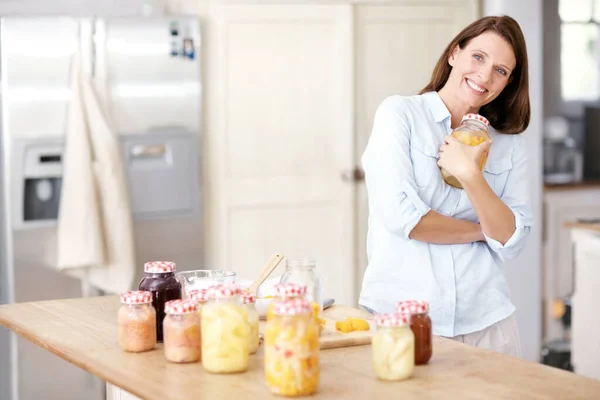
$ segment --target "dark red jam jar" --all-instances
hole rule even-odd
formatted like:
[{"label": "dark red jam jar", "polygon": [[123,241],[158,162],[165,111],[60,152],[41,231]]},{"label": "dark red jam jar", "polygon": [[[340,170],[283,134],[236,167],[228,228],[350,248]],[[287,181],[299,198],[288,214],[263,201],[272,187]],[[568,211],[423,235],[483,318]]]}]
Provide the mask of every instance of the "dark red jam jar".
[{"label": "dark red jam jar", "polygon": [[152,293],[152,304],[156,312],[156,322],[157,342],[163,342],[163,320],[165,316],[165,303],[171,300],[182,299],[182,286],[175,275],[176,267],[175,262],[161,261],[146,262],[144,266],[145,275],[140,282],[139,286],[139,290],[148,291]]}]

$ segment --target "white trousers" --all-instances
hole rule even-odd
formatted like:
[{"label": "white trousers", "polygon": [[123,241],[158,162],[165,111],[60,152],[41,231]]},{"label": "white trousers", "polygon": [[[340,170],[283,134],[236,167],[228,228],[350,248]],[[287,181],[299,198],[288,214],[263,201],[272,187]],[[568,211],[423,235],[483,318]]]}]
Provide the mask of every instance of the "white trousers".
[{"label": "white trousers", "polygon": [[456,336],[449,338],[470,345],[491,350],[508,355],[517,357],[521,356],[520,340],[516,318],[514,312],[512,315],[482,330],[468,334]]}]

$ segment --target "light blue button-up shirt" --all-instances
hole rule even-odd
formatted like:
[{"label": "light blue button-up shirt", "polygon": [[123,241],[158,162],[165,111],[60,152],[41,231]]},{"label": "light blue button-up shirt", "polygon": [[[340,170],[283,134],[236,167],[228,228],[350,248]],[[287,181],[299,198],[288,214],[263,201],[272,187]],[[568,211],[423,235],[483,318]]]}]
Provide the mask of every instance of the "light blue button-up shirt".
[{"label": "light blue button-up shirt", "polygon": [[485,235],[486,241],[467,244],[439,245],[420,242],[409,238],[409,234],[423,216],[432,210],[451,217],[478,222],[478,217],[464,190],[452,187],[443,181],[437,163],[437,156],[445,135],[452,133],[450,113],[436,91],[425,94],[407,97],[395,95],[384,100],[377,110],[371,135],[362,158],[369,203],[369,227],[367,239],[368,266],[365,273],[359,303],[380,313],[394,312],[398,300],[416,299],[429,301],[434,334],[449,337],[481,330],[509,316],[515,311],[503,271],[503,260],[514,258],[522,249],[533,223],[528,197],[525,144],[521,135],[499,134],[490,128],[489,133],[493,141],[484,170],[484,177],[492,189],[515,214],[516,231],[504,245]]}]

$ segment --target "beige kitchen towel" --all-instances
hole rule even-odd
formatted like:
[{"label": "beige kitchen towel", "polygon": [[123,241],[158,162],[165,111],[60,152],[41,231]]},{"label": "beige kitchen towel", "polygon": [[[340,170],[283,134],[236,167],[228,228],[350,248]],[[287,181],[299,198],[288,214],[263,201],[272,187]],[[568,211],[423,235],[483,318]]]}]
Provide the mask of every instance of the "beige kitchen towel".
[{"label": "beige kitchen towel", "polygon": [[[81,70],[79,60],[75,60],[73,71],[75,83],[73,99],[76,100],[78,95],[85,124],[72,125],[74,131],[68,132],[65,154],[65,167],[63,173],[63,187],[59,217],[59,228],[58,237],[59,249],[58,268],[71,275],[81,279],[91,286],[107,293],[119,293],[132,289],[135,269],[135,250],[133,225],[127,185],[118,138],[103,113],[91,81]],[[89,184],[83,181],[84,174],[92,174],[91,180],[95,196],[87,195]],[[71,152],[83,150],[86,144],[91,158],[75,156]],[[78,105],[72,104],[69,119],[77,120]],[[75,144],[82,141],[80,148],[71,149],[71,137],[84,136],[73,140]],[[73,222],[75,216],[88,219],[89,223]],[[67,161],[71,157],[75,160],[71,166]],[[94,244],[81,238],[95,239]],[[85,251],[84,246],[90,246],[94,250]],[[78,172],[81,169],[86,169],[85,173]],[[71,207],[79,210],[73,213]],[[94,223],[97,217],[99,224]]]}]

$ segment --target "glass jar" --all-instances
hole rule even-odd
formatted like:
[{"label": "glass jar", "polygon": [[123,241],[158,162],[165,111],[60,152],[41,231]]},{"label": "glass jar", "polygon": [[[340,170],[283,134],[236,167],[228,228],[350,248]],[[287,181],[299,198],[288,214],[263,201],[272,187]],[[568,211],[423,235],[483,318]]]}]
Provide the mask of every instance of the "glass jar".
[{"label": "glass jar", "polygon": [[321,280],[316,271],[316,263],[314,259],[306,257],[302,258],[292,259],[286,259],[286,270],[281,278],[280,283],[296,283],[307,287],[305,298],[310,301],[318,304],[319,313],[323,310],[322,291],[322,285]]},{"label": "glass jar", "polygon": [[157,341],[156,334],[156,312],[152,305],[152,293],[145,291],[132,291],[121,294],[120,299],[122,304],[118,313],[119,342],[124,351],[129,352],[142,352],[154,349]]},{"label": "glass jar", "polygon": [[255,295],[251,293],[242,293],[242,302],[246,308],[248,316],[248,321],[250,329],[249,338],[249,354],[255,354],[259,346],[259,315],[255,305]]},{"label": "glass jar", "polygon": [[[476,146],[490,139],[488,132],[489,122],[486,118],[478,114],[467,114],[462,117],[460,125],[452,131],[451,135],[461,143],[472,146]],[[441,173],[445,182],[454,187],[459,188],[463,188],[457,178],[448,173],[444,168],[441,168]],[[487,160],[487,153],[481,157],[479,166],[482,171]]]},{"label": "glass jar", "polygon": [[208,289],[200,289],[198,290],[192,290],[192,291],[188,293],[188,299],[196,302],[197,306],[197,312],[200,318],[201,316],[202,308],[206,303],[208,300]]},{"label": "glass jar", "polygon": [[415,347],[414,335],[410,328],[410,316],[401,314],[380,314],[375,316],[376,331],[372,338],[372,358],[373,368],[378,378],[382,380],[402,380],[406,379],[412,375],[414,368],[414,351]]},{"label": "glass jar", "polygon": [[234,283],[236,275],[235,271],[221,270],[193,270],[189,271],[176,272],[177,279],[182,283],[182,298],[187,299],[189,298],[189,292],[194,290],[207,289],[215,285]]},{"label": "glass jar", "polygon": [[250,328],[248,322],[248,315],[246,307],[239,302],[240,290],[236,283],[221,285],[211,288],[208,293],[209,301],[203,306],[201,323],[203,340],[202,344],[203,364],[206,371],[213,373],[224,373],[243,372],[248,368],[249,352],[249,342]]},{"label": "glass jar", "polygon": [[424,301],[409,300],[397,302],[396,312],[402,314],[410,315],[411,321],[411,326],[415,339],[415,365],[421,365],[427,364],[432,355],[432,322],[429,316],[429,307],[428,302]]},{"label": "glass jar", "polygon": [[176,266],[175,262],[161,261],[146,262],[144,266],[145,275],[139,283],[139,290],[149,291],[153,294],[152,304],[156,311],[157,342],[163,342],[163,320],[165,316],[165,305],[168,301],[182,298],[181,284],[175,276]]},{"label": "glass jar", "polygon": [[306,294],[307,290],[306,285],[300,285],[302,284],[287,282],[289,283],[281,283],[274,285],[275,295],[269,306],[267,310],[267,322],[272,317],[273,313],[274,306],[279,302],[295,298],[304,298]]},{"label": "glass jar", "polygon": [[317,390],[320,379],[319,352],[319,339],[318,328],[313,318],[310,302],[300,297],[279,302],[275,305],[272,318],[267,323],[265,334],[265,372],[266,384],[272,393],[283,396],[300,396],[314,394]]},{"label": "glass jar", "polygon": [[200,320],[197,313],[197,303],[190,300],[171,300],[165,306],[165,311],[166,315],[163,322],[164,332],[164,351],[165,357],[168,361],[176,363],[189,363],[198,362],[201,358],[201,339]]}]

